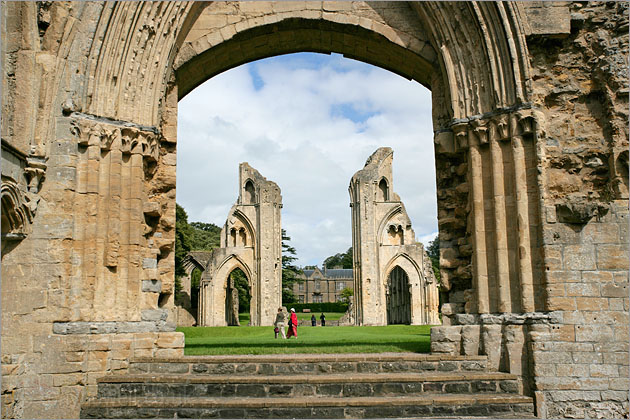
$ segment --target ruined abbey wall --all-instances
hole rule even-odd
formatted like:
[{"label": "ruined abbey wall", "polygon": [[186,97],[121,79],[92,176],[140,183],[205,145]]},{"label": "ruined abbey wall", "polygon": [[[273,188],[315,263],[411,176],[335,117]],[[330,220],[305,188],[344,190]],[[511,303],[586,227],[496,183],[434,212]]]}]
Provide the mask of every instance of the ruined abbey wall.
[{"label": "ruined abbey wall", "polygon": [[233,66],[272,55],[300,51],[335,52],[386,68],[429,87],[432,91],[441,258],[444,326],[433,329],[434,351],[486,354],[497,369],[520,373],[536,400],[538,417],[621,417],[628,414],[628,11],[626,2],[304,2],[2,2],[2,381],[2,417],[77,417],[79,404],[95,392],[96,379],[106,373],[125,369],[130,356],[181,356],[184,336],[172,331],[177,101],[204,80]]},{"label": "ruined abbey wall", "polygon": [[[394,191],[393,166],[393,150],[388,147],[381,147],[368,158],[364,168],[355,173],[350,182],[349,190],[352,219],[354,294],[353,316],[357,325],[383,325],[403,323],[415,325],[440,325],[438,309],[439,304],[438,287],[429,258],[421,243],[416,242],[415,234],[401,198]],[[401,275],[393,274],[400,271]]]},{"label": "ruined abbey wall", "polygon": [[[247,278],[251,297],[250,306],[250,326],[272,325],[275,319],[277,308],[281,306],[282,294],[281,288],[282,280],[281,266],[282,250],[281,216],[282,200],[280,189],[275,182],[269,181],[247,163],[241,163],[239,167],[239,196],[237,202],[230,210],[226,221],[221,231],[220,247],[214,250],[201,278],[199,301],[199,326],[219,326],[234,325],[238,323],[238,307],[229,307],[234,301],[230,295],[229,277],[232,271],[237,268],[241,269]],[[238,302],[238,292],[235,301]]]}]

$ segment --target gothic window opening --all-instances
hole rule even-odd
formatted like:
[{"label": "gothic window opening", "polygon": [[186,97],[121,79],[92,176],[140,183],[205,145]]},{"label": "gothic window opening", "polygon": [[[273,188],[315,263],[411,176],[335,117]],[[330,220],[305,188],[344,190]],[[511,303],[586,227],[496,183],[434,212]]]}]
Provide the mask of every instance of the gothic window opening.
[{"label": "gothic window opening", "polygon": [[244,204],[255,204],[256,200],[256,195],[254,186],[252,182],[253,181],[248,180],[245,185],[244,191],[245,190]]},{"label": "gothic window opening", "polygon": [[237,239],[237,235],[235,227],[230,230],[230,236],[228,246],[232,246],[233,247],[237,246],[236,243]]},{"label": "gothic window opening", "polygon": [[384,202],[385,201],[389,201],[389,193],[388,184],[386,178],[382,178],[379,183],[378,188],[378,193],[377,191],[378,196],[376,201]]},{"label": "gothic window opening", "polygon": [[387,297],[386,301],[387,309],[387,321],[388,325],[395,324],[411,324],[411,298],[409,281],[407,273],[397,265],[390,273],[388,277]]},{"label": "gothic window opening", "polygon": [[239,268],[235,268],[229,275],[227,280],[225,310],[226,322],[228,326],[235,326],[248,325],[250,322],[250,307],[251,295],[249,282],[245,273]]},{"label": "gothic window opening", "polygon": [[238,234],[238,246],[247,246],[247,236],[246,232],[244,228],[240,228]]}]

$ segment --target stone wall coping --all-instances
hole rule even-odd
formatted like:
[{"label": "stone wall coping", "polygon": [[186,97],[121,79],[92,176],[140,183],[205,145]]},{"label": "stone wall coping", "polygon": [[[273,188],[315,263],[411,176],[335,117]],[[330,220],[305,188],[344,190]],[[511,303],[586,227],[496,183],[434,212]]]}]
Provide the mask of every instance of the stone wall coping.
[{"label": "stone wall coping", "polygon": [[[151,398],[135,398],[134,407],[178,407],[211,408],[215,407],[228,408],[232,407],[241,408],[261,408],[275,406],[306,407],[323,406],[339,406],[356,407],[365,406],[420,405],[473,404],[477,405],[488,404],[532,404],[534,400],[530,397],[509,394],[487,395],[473,394],[441,395],[432,394],[420,396],[391,398],[392,397],[365,397],[343,398],[333,397],[303,398],[258,398],[242,399],[220,398],[191,398],[187,399],[177,398],[163,398],[159,399]],[[114,399],[89,401],[83,407],[127,407],[129,403],[129,398],[118,398]]]},{"label": "stone wall coping", "polygon": [[163,374],[109,375],[96,380],[100,383],[177,383],[181,382],[190,383],[227,383],[252,384],[281,383],[285,384],[302,383],[338,383],[415,382],[465,381],[470,380],[518,380],[518,375],[501,372],[440,372],[424,373],[392,373],[388,374],[380,373],[376,375],[372,373],[348,373],[320,375],[257,375],[253,376],[233,375],[213,375]]},{"label": "stone wall coping", "polygon": [[423,354],[385,353],[363,354],[350,353],[342,355],[336,354],[282,354],[260,355],[228,355],[186,356],[175,358],[160,358],[138,357],[131,360],[131,363],[228,363],[232,362],[237,363],[268,363],[281,362],[285,363],[302,362],[353,362],[376,361],[380,362],[397,361],[483,361],[487,359],[486,355],[474,356],[439,354]]}]

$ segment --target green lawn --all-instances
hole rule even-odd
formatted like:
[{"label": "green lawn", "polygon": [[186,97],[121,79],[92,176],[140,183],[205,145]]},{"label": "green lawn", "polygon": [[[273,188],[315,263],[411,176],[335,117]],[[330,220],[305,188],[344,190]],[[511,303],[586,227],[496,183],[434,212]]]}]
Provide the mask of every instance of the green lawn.
[{"label": "green lawn", "polygon": [[430,349],[430,326],[393,325],[374,327],[368,326],[316,327],[306,326],[298,328],[298,339],[274,339],[273,327],[181,327],[177,330],[185,333],[185,355],[243,354],[342,353],[412,352],[417,353],[428,353]]}]

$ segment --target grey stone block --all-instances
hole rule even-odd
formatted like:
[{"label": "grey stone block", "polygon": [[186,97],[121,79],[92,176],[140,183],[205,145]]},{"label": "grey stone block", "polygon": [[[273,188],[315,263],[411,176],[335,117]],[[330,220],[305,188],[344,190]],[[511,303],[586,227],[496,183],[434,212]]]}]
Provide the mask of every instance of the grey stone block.
[{"label": "grey stone block", "polygon": [[143,292],[147,292],[160,293],[162,289],[162,282],[159,280],[143,280],[142,283],[142,290]]},{"label": "grey stone block", "polygon": [[56,334],[67,334],[67,323],[64,323],[56,322],[54,323],[53,324],[53,333]]},{"label": "grey stone block", "polygon": [[143,261],[142,267],[148,269],[153,269],[157,268],[157,259],[153,258],[144,258]]},{"label": "grey stone block", "polygon": [[168,314],[167,310],[163,309],[146,309],[141,312],[141,319],[144,321],[155,321],[166,320],[168,316]]},{"label": "grey stone block", "polygon": [[90,332],[90,327],[88,323],[82,322],[71,322],[67,324],[67,334],[89,334]]}]

